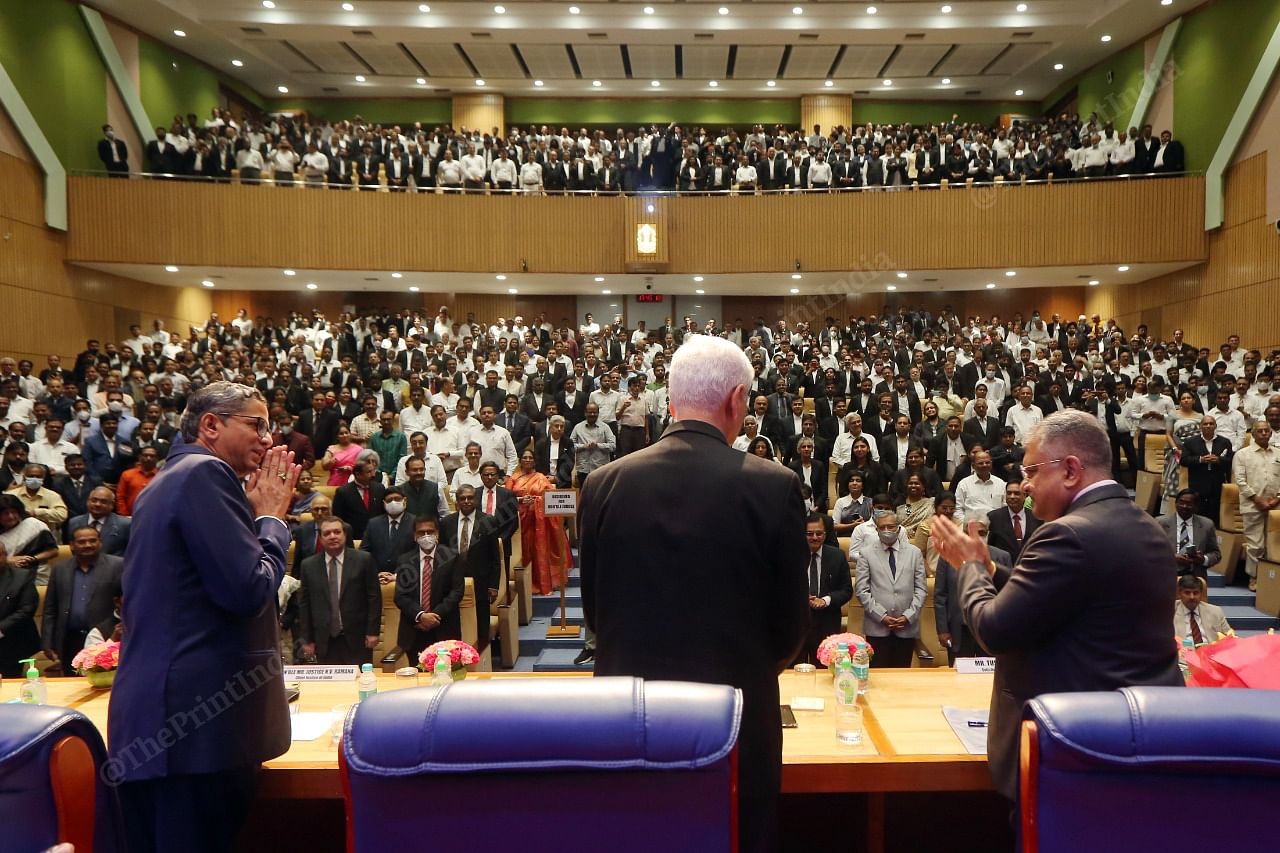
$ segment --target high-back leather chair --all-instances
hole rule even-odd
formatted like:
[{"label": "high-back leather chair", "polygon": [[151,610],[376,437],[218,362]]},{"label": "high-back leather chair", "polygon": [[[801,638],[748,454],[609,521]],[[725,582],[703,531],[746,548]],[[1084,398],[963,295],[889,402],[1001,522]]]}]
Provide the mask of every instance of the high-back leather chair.
[{"label": "high-back leather chair", "polygon": [[42,851],[61,843],[72,843],[77,853],[115,853],[124,849],[117,801],[113,789],[100,781],[99,770],[106,760],[105,746],[97,728],[81,713],[62,707],[0,704],[0,815],[6,817],[0,835],[0,849],[16,851]]},{"label": "high-back leather chair", "polygon": [[440,688],[430,686],[380,693],[358,704],[347,716],[339,758],[346,802],[348,853],[374,853],[402,849],[444,850],[482,849],[493,831],[494,814],[520,834],[509,841],[525,853],[607,850],[611,853],[732,853],[737,850],[736,823],[737,740],[742,708],[741,695],[729,686],[614,678],[469,680]]},{"label": "high-back leather chair", "polygon": [[1108,692],[1048,694],[1029,702],[1024,709],[1021,736],[1020,798],[1023,853],[1144,850],[1260,850],[1274,834],[1274,820],[1269,810],[1280,795],[1280,691],[1238,689],[1229,691],[1172,687],[1140,687]]}]

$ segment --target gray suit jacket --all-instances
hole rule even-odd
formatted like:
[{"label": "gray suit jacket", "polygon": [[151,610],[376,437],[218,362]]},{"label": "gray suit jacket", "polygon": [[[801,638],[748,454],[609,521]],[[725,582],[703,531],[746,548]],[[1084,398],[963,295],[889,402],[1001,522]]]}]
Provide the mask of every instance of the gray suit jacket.
[{"label": "gray suit jacket", "polygon": [[[128,544],[131,525],[131,517],[121,516],[113,512],[105,517],[100,533],[101,549],[103,553],[119,557],[123,557]],[[92,520],[90,514],[86,513],[71,518],[67,523],[68,535],[82,527],[89,526]]]},{"label": "gray suit jacket", "polygon": [[[61,653],[64,644],[73,596],[74,573],[77,559],[73,556],[52,565],[42,613],[42,645]],[[92,628],[113,614],[113,596],[120,594],[124,559],[101,552],[92,571],[94,587],[88,603],[85,628]],[[64,671],[70,673],[70,661],[64,661]]]},{"label": "gray suit jacket", "polygon": [[1170,589],[1172,550],[1162,528],[1130,499],[1122,486],[1113,483],[1096,488],[1077,500],[1060,518],[1041,524],[1025,543],[1017,565],[999,592],[988,573],[971,563],[959,568],[959,590],[966,624],[980,644],[997,657],[988,729],[988,762],[998,792],[1010,800],[1015,799],[1018,768],[1018,734],[1024,702],[1047,692],[1111,691],[1128,685],[1182,685],[1175,645],[1169,637],[1174,604]]},{"label": "gray suit jacket", "polygon": [[[1203,638],[1207,642],[1215,642],[1219,633],[1226,634],[1231,628],[1221,608],[1202,600],[1197,606],[1198,616]],[[1191,634],[1188,622],[1189,610],[1179,601],[1175,604],[1174,617],[1174,631],[1176,637],[1185,637]]]},{"label": "gray suit jacket", "polygon": [[[864,634],[869,637],[882,636],[917,637],[920,631],[919,616],[927,595],[927,588],[923,556],[917,547],[909,543],[901,543],[894,545],[897,574],[891,572],[888,557],[888,550],[877,541],[871,545],[862,547],[858,558],[854,588],[855,594],[865,610]],[[892,632],[884,626],[882,620],[891,610],[909,619],[907,628]]]},{"label": "gray suit jacket", "polygon": [[[343,633],[354,640],[380,634],[382,613],[381,594],[376,563],[371,555],[348,546],[344,549],[339,597],[339,609],[343,625]],[[333,632],[326,553],[309,555],[301,562],[302,586],[298,591],[300,616],[297,636],[305,642],[315,642],[317,657],[323,657],[327,652],[330,638]]]},{"label": "gray suit jacket", "polygon": [[[1221,555],[1214,523],[1204,516],[1194,515],[1191,519],[1191,546],[1202,552],[1204,558],[1202,564],[1196,567],[1197,573],[1204,574],[1209,566],[1216,565],[1221,559]],[[1158,518],[1157,522],[1163,529],[1176,554],[1177,550],[1178,528],[1179,518],[1175,512]],[[1179,573],[1179,568],[1175,562],[1175,574]]]},{"label": "gray suit jacket", "polygon": [[[964,623],[958,585],[958,573],[956,568],[952,566],[944,559],[939,556],[935,578],[934,597],[935,623],[937,632],[951,634],[957,643]],[[1001,548],[989,545],[989,551],[992,559],[998,567],[1012,571],[1012,561],[1009,553]]]}]

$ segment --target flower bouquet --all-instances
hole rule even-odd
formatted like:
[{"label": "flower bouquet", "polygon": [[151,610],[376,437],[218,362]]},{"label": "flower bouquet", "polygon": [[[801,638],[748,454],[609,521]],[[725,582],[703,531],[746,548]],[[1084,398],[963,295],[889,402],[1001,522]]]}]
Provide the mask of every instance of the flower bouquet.
[{"label": "flower bouquet", "polygon": [[467,671],[466,667],[479,663],[479,654],[475,648],[468,644],[459,640],[445,640],[433,644],[424,649],[419,656],[419,665],[421,670],[428,673],[434,673],[437,656],[442,654],[447,656],[451,662],[451,670],[454,681],[459,681],[465,679]]},{"label": "flower bouquet", "polygon": [[874,653],[873,647],[864,637],[851,633],[841,633],[828,636],[822,640],[817,651],[817,659],[826,667],[831,668],[838,651],[839,644],[845,643],[851,654],[855,651],[858,641],[865,644],[869,659]]},{"label": "flower bouquet", "polygon": [[71,664],[74,669],[86,678],[92,688],[99,689],[108,689],[112,686],[119,663],[121,643],[117,641],[103,641],[86,647],[76,654]]}]

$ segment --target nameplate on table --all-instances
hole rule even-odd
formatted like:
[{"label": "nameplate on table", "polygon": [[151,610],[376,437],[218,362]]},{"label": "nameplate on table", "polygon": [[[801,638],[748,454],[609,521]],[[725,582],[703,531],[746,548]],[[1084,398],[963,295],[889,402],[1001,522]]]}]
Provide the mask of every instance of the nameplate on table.
[{"label": "nameplate on table", "polygon": [[353,682],[359,674],[359,668],[353,665],[334,666],[320,665],[297,665],[283,667],[283,676],[286,683],[294,681],[327,682]]},{"label": "nameplate on table", "polygon": [[572,489],[550,490],[544,492],[544,515],[549,516],[575,516],[577,512],[577,491]]},{"label": "nameplate on table", "polygon": [[991,657],[977,657],[973,658],[957,658],[955,662],[955,668],[958,674],[989,674],[995,672],[996,662],[995,658]]}]

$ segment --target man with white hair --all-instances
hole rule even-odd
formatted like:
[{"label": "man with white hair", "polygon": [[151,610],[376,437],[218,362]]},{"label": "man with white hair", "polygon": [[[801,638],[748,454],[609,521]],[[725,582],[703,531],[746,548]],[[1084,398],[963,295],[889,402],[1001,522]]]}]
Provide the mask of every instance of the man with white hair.
[{"label": "man with white hair", "polygon": [[[744,708],[740,741],[739,836],[743,851],[777,850],[777,801],[781,779],[781,730],[777,676],[800,650],[808,627],[807,545],[805,539],[805,510],[798,477],[789,469],[729,447],[743,422],[753,370],[744,352],[725,339],[698,335],[687,337],[671,361],[670,404],[674,420],[655,443],[594,471],[581,492],[581,564],[583,601],[588,625],[597,633],[595,674],[727,684],[743,690]],[[683,627],[679,633],[658,630],[654,618]]]},{"label": "man with white hair", "polygon": [[931,532],[939,555],[958,570],[958,588],[965,622],[980,646],[995,654],[997,660],[988,731],[989,764],[998,792],[1014,801],[1018,769],[1018,731],[1024,702],[1042,693],[1112,690],[1131,685],[1181,685],[1175,645],[1169,639],[1174,600],[1168,594],[1173,549],[1162,528],[1133,502],[1111,475],[1110,441],[1097,418],[1086,412],[1070,409],[1056,412],[1033,426],[1026,438],[1022,480],[1042,524],[1028,538],[1012,571],[998,568],[974,524],[966,533],[950,520],[936,515]]}]

